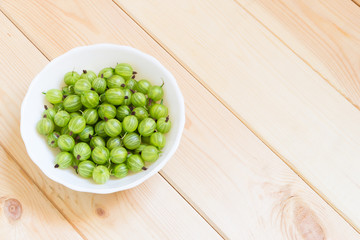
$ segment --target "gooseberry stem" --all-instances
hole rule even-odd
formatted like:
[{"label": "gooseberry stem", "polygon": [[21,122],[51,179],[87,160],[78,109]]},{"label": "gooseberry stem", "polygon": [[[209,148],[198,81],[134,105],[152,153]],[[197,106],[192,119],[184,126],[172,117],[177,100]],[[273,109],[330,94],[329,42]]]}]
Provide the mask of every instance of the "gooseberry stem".
[{"label": "gooseberry stem", "polygon": [[168,122],[169,120],[169,116],[167,116],[165,122]]},{"label": "gooseberry stem", "polygon": [[144,171],[148,169],[144,166],[143,168],[142,166],[142,170],[144,170]]},{"label": "gooseberry stem", "polygon": [[74,165],[76,166],[73,166],[73,167],[78,175],[78,166]]},{"label": "gooseberry stem", "polygon": [[87,70],[83,70],[83,73],[86,74],[87,72]]},{"label": "gooseberry stem", "polygon": [[104,78],[104,76],[105,75],[101,74],[101,78]]},{"label": "gooseberry stem", "polygon": [[59,164],[55,164],[54,168],[58,168],[59,166]]},{"label": "gooseberry stem", "polygon": [[45,110],[49,109],[48,108],[47,105],[44,105]]}]

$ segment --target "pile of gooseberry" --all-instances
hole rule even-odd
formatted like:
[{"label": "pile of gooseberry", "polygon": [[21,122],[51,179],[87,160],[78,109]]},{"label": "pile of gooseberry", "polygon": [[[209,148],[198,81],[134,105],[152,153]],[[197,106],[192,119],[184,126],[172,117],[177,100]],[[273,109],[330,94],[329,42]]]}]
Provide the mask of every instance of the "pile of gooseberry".
[{"label": "pile of gooseberry", "polygon": [[65,74],[64,81],[66,85],[61,89],[51,89],[44,93],[47,100],[53,107],[45,105],[45,109],[36,127],[39,133],[46,136],[47,144],[53,148],[58,148],[62,151],[56,155],[54,167],[62,169],[73,167],[77,174],[85,178],[92,178],[96,184],[105,184],[111,176],[122,178],[128,175],[129,171],[136,172],[148,170],[145,164],[154,162],[158,159],[162,149],[166,143],[165,134],[170,131],[171,123],[168,113],[168,109],[163,103],[164,92],[163,88],[164,82],[161,86],[153,85],[147,79],[135,80],[137,72],[133,71],[132,66],[126,63],[120,63],[114,68],[108,67],[103,69],[97,74],[89,70],[83,70],[82,74],[72,71]]}]

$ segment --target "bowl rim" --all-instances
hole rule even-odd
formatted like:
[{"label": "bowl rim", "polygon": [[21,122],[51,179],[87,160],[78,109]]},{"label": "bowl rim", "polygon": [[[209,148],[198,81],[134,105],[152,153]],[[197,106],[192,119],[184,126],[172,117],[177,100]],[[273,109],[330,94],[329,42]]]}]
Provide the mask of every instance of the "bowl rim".
[{"label": "bowl rim", "polygon": [[[52,180],[63,185],[68,188],[81,192],[85,192],[102,194],[106,194],[126,190],[137,186],[155,174],[159,172],[175,153],[180,143],[180,142],[185,124],[185,110],[184,99],[180,89],[174,76],[154,57],[130,46],[105,43],[98,44],[95,44],[76,47],[53,59],[34,77],[29,86],[21,105],[20,131],[27,153],[32,161],[36,164],[45,175]],[[40,81],[39,75],[47,68],[53,65],[56,65],[59,60],[67,56],[83,50],[86,48],[97,48],[105,47],[118,48],[133,51],[157,65],[166,75],[174,81],[176,97],[179,99],[180,105],[180,113],[178,133],[173,144],[169,150],[168,154],[165,155],[165,159],[155,168],[143,177],[126,185],[119,187],[113,187],[101,189],[101,188],[94,189],[86,187],[77,186],[65,181],[59,176],[55,176],[50,174],[45,166],[42,166],[29,149],[30,149],[29,143],[25,141],[27,135],[23,125],[26,105],[30,94],[31,93],[36,82]]]}]

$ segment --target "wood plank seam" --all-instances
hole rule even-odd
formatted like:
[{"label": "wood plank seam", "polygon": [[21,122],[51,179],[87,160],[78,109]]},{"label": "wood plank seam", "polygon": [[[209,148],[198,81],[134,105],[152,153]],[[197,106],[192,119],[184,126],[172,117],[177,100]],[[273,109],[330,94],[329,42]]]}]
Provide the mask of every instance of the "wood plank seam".
[{"label": "wood plank seam", "polygon": [[[205,82],[184,63],[182,61],[148,30],[146,29],[131,15],[118,3],[114,0],[111,0],[127,15],[147,34],[157,43],[176,61],[205,88],[217,99],[237,118],[263,143],[276,155],[296,174],[317,194],[333,209],[356,231],[360,234],[360,230],[355,225],[344,213],[334,206],[331,203],[325,196],[322,192],[315,187],[301,174],[296,169],[285,157],[278,152],[266,141],[253,129],[250,126],[244,119],[231,108],[229,104],[215,93]],[[235,0],[234,1],[264,27],[283,44],[323,79],[340,94],[353,106],[357,109],[360,110],[356,105],[352,102],[341,92],[336,88],[321,74],[310,65],[306,60],[302,58],[295,52],[284,42],[266,26],[260,21],[252,14],[239,3]]]},{"label": "wood plank seam", "polygon": [[356,0],[351,0],[353,3],[359,7],[360,7],[360,3],[356,2]]},{"label": "wood plank seam", "polygon": [[[188,205],[217,233],[221,238],[225,239],[229,239],[226,235],[215,223],[209,221],[211,220],[206,216],[204,218],[205,213],[200,213],[194,205],[196,205],[194,203],[190,203],[187,199],[187,198],[182,195],[178,190],[178,189],[171,184],[161,172],[157,173],[171,186]],[[7,148],[0,143],[0,145],[9,156],[22,170],[27,177],[27,178],[31,180],[34,184],[54,207],[69,223],[80,236],[85,240],[87,240],[86,236],[82,234],[82,232],[63,214],[58,207],[45,193],[32,179],[22,167],[14,156],[9,152]],[[5,12],[0,9],[0,11],[21,33],[48,61],[51,61],[37,45],[23,32]],[[150,37],[152,35],[150,35],[144,30]],[[162,46],[158,43],[160,47]]]},{"label": "wood plank seam", "polygon": [[5,147],[0,141],[0,147],[4,150],[7,155],[21,170],[23,174],[27,179],[29,181],[34,184],[34,185],[49,202],[59,213],[69,224],[79,235],[79,236],[85,240],[88,240],[84,234],[70,221],[69,220],[60,210],[54,202],[49,199],[47,195],[40,187],[37,183],[33,181],[33,180],[23,168],[19,163],[17,159],[9,152]]},{"label": "wood plank seam", "polygon": [[[315,72],[323,79],[332,87],[342,96],[357,109],[360,111],[360,107],[355,104],[355,103],[351,101],[351,99],[344,94],[344,93],[334,86],[334,84],[330,81],[322,74],[311,65],[306,59],[302,57],[285,42],[266,25],[253,14],[237,0],[232,0],[240,7],[251,16],[259,23],[269,32],[276,38],[293,53],[299,58]],[[360,5],[355,2],[353,1],[355,0],[349,0],[355,3],[356,5],[360,7]]]},{"label": "wood plank seam", "polygon": [[2,13],[16,28],[33,46],[49,61],[50,61],[40,49],[35,45],[31,39],[29,39],[27,35],[20,29],[8,15],[0,8],[0,13]]},{"label": "wood plank seam", "polygon": [[204,221],[208,223],[208,225],[212,227],[214,230],[214,231],[218,233],[221,238],[226,239],[231,239],[212,221],[211,220],[203,211],[199,211],[200,207],[197,207],[195,203],[188,200],[189,199],[184,192],[179,192],[181,191],[177,189],[179,188],[173,185],[166,177],[164,173],[160,172],[159,171],[159,175],[176,191],[183,199],[185,201],[189,204],[195,212],[201,216]]}]

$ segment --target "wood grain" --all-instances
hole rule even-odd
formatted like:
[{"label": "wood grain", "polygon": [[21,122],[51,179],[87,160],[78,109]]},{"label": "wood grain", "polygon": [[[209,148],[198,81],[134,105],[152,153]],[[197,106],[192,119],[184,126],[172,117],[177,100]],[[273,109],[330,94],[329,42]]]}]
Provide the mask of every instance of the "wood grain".
[{"label": "wood grain", "polygon": [[[0,79],[1,86],[0,113],[0,143],[27,172],[40,188],[65,216],[81,233],[87,239],[198,239],[202,238],[209,239],[222,239],[161,176],[156,175],[140,186],[130,190],[114,194],[102,195],[81,193],[70,190],[52,181],[45,176],[41,172],[28,157],[20,136],[19,128],[20,114],[20,105],[28,86],[35,74],[49,61],[0,13],[0,53],[1,59],[7,59],[0,66],[1,74]],[[26,219],[30,222],[31,213],[29,209],[35,211],[33,223],[40,225],[34,230],[45,230],[44,239],[51,239],[55,237],[46,237],[47,232],[53,230],[53,234],[62,239],[77,239],[63,236],[70,236],[71,232],[60,233],[52,229],[56,227],[61,231],[67,231],[66,225],[59,218],[57,221],[59,225],[55,225],[57,215],[48,210],[49,203],[35,195],[29,194],[29,199],[25,201],[26,195],[20,195],[18,200],[26,202]],[[37,209],[31,208],[27,205],[34,202],[43,208]],[[36,215],[43,216],[45,211],[51,216],[43,217],[38,224]],[[24,190],[30,184],[24,184]],[[0,169],[0,173],[6,170]]]},{"label": "wood grain", "polygon": [[1,239],[17,240],[22,239],[74,239],[78,240],[82,239],[80,236],[56,209],[39,190],[27,176],[25,172],[10,158],[1,146],[0,148],[0,209],[0,231]]},{"label": "wood grain", "polygon": [[[161,173],[225,238],[260,239],[301,239],[312,233],[318,238],[336,239],[341,238],[360,239],[352,228],[323,201],[295,174],[258,139],[232,114],[191,76],[119,9],[109,1],[97,2],[78,1],[61,3],[27,2],[14,2],[8,1],[1,5],[2,9],[20,28],[49,58],[53,58],[71,48],[82,44],[101,42],[111,42],[134,46],[154,56],[162,62],[176,77],[186,100],[186,110],[187,122],[181,145],[175,156]],[[78,12],[84,13],[81,19],[75,14]],[[80,31],[83,39],[77,38]],[[65,203],[58,201],[63,207]]]},{"label": "wood grain", "polygon": [[359,69],[360,61],[360,8],[350,0],[343,1],[339,0],[319,1],[321,0],[294,0],[286,1],[278,0],[274,1],[258,0],[254,1],[242,0],[235,0],[248,11],[279,38],[299,56],[328,81],[332,85],[355,105],[360,109],[360,73]]},{"label": "wood grain", "polygon": [[360,202],[360,177],[358,173],[360,166],[358,159],[360,152],[359,144],[360,132],[358,125],[360,118],[360,112],[287,47],[255,19],[233,1],[180,1],[164,2],[156,0],[143,2],[139,0],[129,1],[119,0],[120,5],[150,33],[184,65],[218,96],[276,153],[334,207],[353,225],[360,231],[360,206],[356,203]]}]

